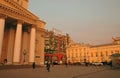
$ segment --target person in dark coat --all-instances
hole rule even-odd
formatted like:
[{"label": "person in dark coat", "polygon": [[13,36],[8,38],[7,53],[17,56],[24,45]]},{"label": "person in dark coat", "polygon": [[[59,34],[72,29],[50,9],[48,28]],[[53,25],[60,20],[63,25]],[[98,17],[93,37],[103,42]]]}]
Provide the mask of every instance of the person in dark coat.
[{"label": "person in dark coat", "polygon": [[112,67],[112,60],[111,60],[109,66],[110,64],[111,69]]},{"label": "person in dark coat", "polygon": [[67,62],[65,62],[66,68],[68,66]]},{"label": "person in dark coat", "polygon": [[5,57],[4,61],[4,65],[7,64],[7,59]]},{"label": "person in dark coat", "polygon": [[33,69],[35,69],[35,63],[34,61],[32,65]]},{"label": "person in dark coat", "polygon": [[46,67],[47,71],[50,72],[50,62],[47,62]]}]

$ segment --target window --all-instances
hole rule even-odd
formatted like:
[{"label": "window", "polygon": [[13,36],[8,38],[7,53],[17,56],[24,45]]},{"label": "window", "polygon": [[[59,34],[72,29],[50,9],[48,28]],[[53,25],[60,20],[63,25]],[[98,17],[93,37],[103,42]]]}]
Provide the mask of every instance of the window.
[{"label": "window", "polygon": [[81,49],[78,50],[81,52]]},{"label": "window", "polygon": [[78,54],[76,52],[76,57],[78,57]]},{"label": "window", "polygon": [[68,53],[68,57],[70,57],[70,53]]},{"label": "window", "polygon": [[106,50],[106,56],[108,56],[108,52]]},{"label": "window", "polygon": [[81,54],[80,52],[80,56],[81,58]]},{"label": "window", "polygon": [[72,53],[72,57],[74,57],[74,53]]},{"label": "window", "polygon": [[103,57],[102,51],[101,53],[101,57]]},{"label": "window", "polygon": [[98,53],[96,51],[96,57],[98,57]]},{"label": "window", "polygon": [[113,54],[113,51],[111,51],[111,54]]},{"label": "window", "polygon": [[91,57],[93,57],[93,53],[91,53]]},{"label": "window", "polygon": [[119,50],[115,50],[116,53],[119,53]]},{"label": "window", "polygon": [[75,49],[76,51],[77,53],[77,49]]}]

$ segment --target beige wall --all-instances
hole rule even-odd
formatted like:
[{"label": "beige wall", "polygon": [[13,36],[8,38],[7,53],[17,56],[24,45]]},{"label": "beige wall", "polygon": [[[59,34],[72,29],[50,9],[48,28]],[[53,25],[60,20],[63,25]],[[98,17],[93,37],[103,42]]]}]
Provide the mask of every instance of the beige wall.
[{"label": "beige wall", "polygon": [[45,32],[44,28],[43,30],[45,23],[41,21],[37,21],[39,22],[37,26],[36,37],[36,48],[35,53],[36,51],[35,56],[35,62],[39,65],[44,65],[44,36]]},{"label": "beige wall", "polygon": [[84,62],[84,60],[85,58],[87,62],[92,62],[90,63],[95,62],[106,62],[104,61],[109,62],[110,60],[110,55],[114,54],[115,53],[120,53],[120,45],[116,44],[117,45],[111,45],[113,44],[107,45],[95,46],[93,47],[88,45],[76,44],[77,43],[70,45],[67,49],[66,53],[68,60],[69,61],[73,63],[74,62]]}]

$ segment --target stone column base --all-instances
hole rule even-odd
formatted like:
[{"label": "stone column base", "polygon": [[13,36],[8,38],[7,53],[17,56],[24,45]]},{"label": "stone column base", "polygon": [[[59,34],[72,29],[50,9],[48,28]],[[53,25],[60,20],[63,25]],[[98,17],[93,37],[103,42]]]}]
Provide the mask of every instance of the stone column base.
[{"label": "stone column base", "polygon": [[13,62],[13,65],[22,65],[18,62]]},{"label": "stone column base", "polygon": [[34,63],[32,62],[27,63],[30,65],[31,65]]}]

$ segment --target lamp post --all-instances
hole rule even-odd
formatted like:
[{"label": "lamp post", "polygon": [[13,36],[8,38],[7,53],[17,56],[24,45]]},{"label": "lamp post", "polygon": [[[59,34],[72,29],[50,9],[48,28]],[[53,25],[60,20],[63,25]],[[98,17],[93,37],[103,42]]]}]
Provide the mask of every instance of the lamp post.
[{"label": "lamp post", "polygon": [[24,63],[26,61],[25,58],[26,54],[26,50],[23,51],[24,59]]}]

